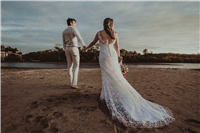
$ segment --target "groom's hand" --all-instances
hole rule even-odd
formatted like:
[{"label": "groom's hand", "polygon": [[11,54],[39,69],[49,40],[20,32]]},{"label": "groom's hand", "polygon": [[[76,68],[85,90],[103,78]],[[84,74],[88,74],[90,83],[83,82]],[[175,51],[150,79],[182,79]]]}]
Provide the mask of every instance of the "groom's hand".
[{"label": "groom's hand", "polygon": [[86,47],[87,46],[83,46],[83,50],[85,51]]},{"label": "groom's hand", "polygon": [[86,48],[88,47],[84,46],[83,45],[83,49],[86,53],[87,52]]}]

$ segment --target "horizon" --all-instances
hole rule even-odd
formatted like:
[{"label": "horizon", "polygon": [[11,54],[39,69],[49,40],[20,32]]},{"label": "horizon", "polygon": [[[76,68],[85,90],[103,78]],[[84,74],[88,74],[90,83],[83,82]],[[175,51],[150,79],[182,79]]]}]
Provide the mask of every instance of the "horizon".
[{"label": "horizon", "polygon": [[103,29],[103,21],[106,17],[110,17],[114,19],[115,26],[115,30],[118,34],[119,38],[119,48],[140,53],[145,49],[154,53],[168,53],[191,54],[199,54],[199,1],[183,1],[163,2],[156,1],[152,2],[148,1],[138,2],[139,1],[119,2],[92,1],[86,2],[74,2],[70,1],[60,2],[40,2],[36,1],[32,2],[28,1],[2,1],[1,4],[2,13],[1,26],[1,45],[15,47],[21,50],[22,53],[28,53],[36,51],[41,51],[54,48],[55,44],[61,44],[62,48],[62,32],[67,26],[66,21],[68,17],[76,18],[77,23],[77,27],[87,47],[93,40],[95,35],[98,31]]},{"label": "horizon", "polygon": [[[168,52],[168,53],[155,53],[153,51],[148,51],[148,49],[147,49],[147,54],[187,54],[187,55],[190,55],[188,53],[171,53],[171,52]],[[55,49],[45,49],[45,50],[42,50],[42,51],[40,50],[39,51],[30,51],[30,52],[24,53],[22,52],[22,55],[24,55],[24,54],[29,54],[34,52],[42,52],[42,51],[51,50],[54,51]],[[144,55],[143,51],[142,52],[138,52],[136,50],[137,54],[141,54],[141,55],[143,54]],[[131,52],[131,50],[129,51],[127,49],[124,49],[124,48],[120,49],[121,51],[122,49],[126,50],[127,52]],[[200,52],[199,53],[196,53],[196,54],[195,53],[191,53],[191,54],[195,54],[196,55],[200,54]],[[21,51],[17,48],[19,53]],[[15,47],[11,47],[11,48],[15,48]],[[133,51],[132,52],[134,52],[135,50]],[[98,43],[97,43],[98,44]],[[80,47],[80,46],[79,47]],[[94,46],[93,46],[94,47]],[[6,47],[5,48],[6,48]],[[61,47],[62,48],[62,47]],[[94,48],[95,49],[95,48]],[[151,53],[152,52],[152,53]]]}]

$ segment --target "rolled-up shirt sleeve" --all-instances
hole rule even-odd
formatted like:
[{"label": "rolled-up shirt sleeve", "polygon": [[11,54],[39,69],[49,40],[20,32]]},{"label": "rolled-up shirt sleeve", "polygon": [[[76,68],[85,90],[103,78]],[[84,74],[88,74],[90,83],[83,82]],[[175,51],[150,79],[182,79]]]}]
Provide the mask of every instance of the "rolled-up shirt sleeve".
[{"label": "rolled-up shirt sleeve", "polygon": [[74,29],[73,34],[77,37],[78,41],[82,46],[86,46],[85,43],[82,38],[79,32],[76,28],[72,28]]}]

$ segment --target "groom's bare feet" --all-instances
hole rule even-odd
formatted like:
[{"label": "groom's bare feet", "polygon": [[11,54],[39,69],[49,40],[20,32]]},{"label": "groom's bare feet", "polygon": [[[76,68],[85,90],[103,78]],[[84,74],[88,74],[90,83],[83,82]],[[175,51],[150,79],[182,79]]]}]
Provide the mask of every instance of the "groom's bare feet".
[{"label": "groom's bare feet", "polygon": [[78,89],[78,86],[71,86],[71,88],[76,89]]}]

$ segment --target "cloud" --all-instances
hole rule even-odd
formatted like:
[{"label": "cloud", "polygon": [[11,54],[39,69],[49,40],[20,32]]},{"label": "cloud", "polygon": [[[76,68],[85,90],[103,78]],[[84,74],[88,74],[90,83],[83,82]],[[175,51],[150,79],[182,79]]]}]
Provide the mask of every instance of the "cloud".
[{"label": "cloud", "polygon": [[122,2],[117,1],[111,2],[100,2],[102,1],[90,2],[67,1],[61,2],[32,2],[30,1],[26,2],[14,1],[16,2],[8,1],[10,2],[2,1],[2,44],[6,46],[18,47],[21,48],[24,53],[36,50],[53,48],[56,43],[62,43],[61,32],[67,27],[66,20],[69,17],[74,17],[77,21],[77,26],[87,46],[94,38],[96,32],[103,29],[103,20],[107,17],[113,18],[115,22],[115,30],[117,31],[120,41],[120,48],[124,48],[130,50],[140,52],[145,48],[156,53],[164,52],[195,53],[199,52],[199,2],[192,1],[192,2],[181,1],[173,2],[150,2],[146,1],[140,2],[136,1]]}]

